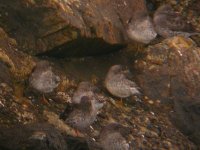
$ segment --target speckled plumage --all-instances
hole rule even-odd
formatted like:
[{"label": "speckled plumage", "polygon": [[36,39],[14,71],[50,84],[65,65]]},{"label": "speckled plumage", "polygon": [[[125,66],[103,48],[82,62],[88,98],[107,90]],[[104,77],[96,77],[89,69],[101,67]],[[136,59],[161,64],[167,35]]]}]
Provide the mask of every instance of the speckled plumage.
[{"label": "speckled plumage", "polygon": [[99,101],[98,93],[99,89],[91,83],[86,81],[82,81],[84,82],[80,82],[77,89],[73,95],[72,99],[72,103],[79,104],[81,100],[82,97],[85,96],[89,97],[92,101],[93,99],[92,104],[93,106],[100,109],[102,106],[103,108],[103,103],[100,99]]},{"label": "speckled plumage", "polygon": [[77,89],[73,95],[72,102],[75,103],[80,103],[82,97],[85,96],[89,96],[89,97],[94,95],[94,93],[97,88],[89,82],[85,81],[81,82],[80,82]]},{"label": "speckled plumage", "polygon": [[29,83],[30,87],[43,94],[53,92],[53,91],[58,85],[60,80],[59,76],[55,75],[53,71],[52,72],[52,67],[50,65],[47,61],[42,61],[40,62],[39,62],[34,70],[31,75],[29,79]]},{"label": "speckled plumage", "polygon": [[112,123],[104,127],[100,133],[99,139],[100,145],[103,149],[104,150],[129,150],[130,148],[128,143],[126,139],[126,138],[130,132],[130,128],[129,130],[128,128],[116,123]]},{"label": "speckled plumage", "polygon": [[97,114],[98,110],[94,107],[92,105],[92,99],[86,96],[84,96],[81,98],[81,102],[78,104],[74,104],[73,109],[68,115],[65,121],[66,123],[79,130],[83,130],[87,128],[95,121]]},{"label": "speckled plumage", "polygon": [[174,11],[172,7],[169,5],[161,5],[156,11],[154,15],[153,22],[154,20],[154,25],[157,33],[163,37],[166,38],[178,35],[183,35],[181,36],[189,37],[189,36],[198,34],[200,33],[195,32],[194,28],[193,27],[187,20],[182,17],[180,13]]},{"label": "speckled plumage", "polygon": [[136,84],[136,83],[128,79],[127,72],[130,72],[127,70],[124,71],[121,65],[115,65],[111,67],[108,72],[105,81],[105,85],[108,91],[113,95],[120,98],[125,98],[129,97],[133,95],[139,95],[140,93]]},{"label": "speckled plumage", "polygon": [[155,39],[157,35],[156,31],[155,31],[153,26],[152,19],[147,15],[141,15],[141,17],[139,17],[136,19],[131,19],[129,23],[128,24],[127,32],[128,36],[131,40],[146,44],[150,43],[151,41]]}]

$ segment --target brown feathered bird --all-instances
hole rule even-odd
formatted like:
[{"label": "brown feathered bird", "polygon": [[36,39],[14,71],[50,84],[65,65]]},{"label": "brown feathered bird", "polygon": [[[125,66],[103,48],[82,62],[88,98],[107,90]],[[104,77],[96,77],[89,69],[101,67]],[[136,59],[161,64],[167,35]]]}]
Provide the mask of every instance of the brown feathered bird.
[{"label": "brown feathered bird", "polygon": [[104,101],[103,96],[102,98],[99,91],[101,91],[95,86],[91,83],[87,81],[83,81],[81,82],[80,82],[77,89],[74,93],[72,99],[72,103],[79,104],[81,100],[81,98],[85,96],[90,97],[92,101],[92,105],[96,107],[97,109],[101,109],[99,108],[103,107]]},{"label": "brown feathered bird", "polygon": [[92,101],[95,101],[91,98],[93,97],[83,96],[79,104],[74,104],[72,105],[72,109],[70,111],[66,109],[65,112],[66,114],[67,112],[67,118],[66,116],[65,122],[74,128],[79,130],[82,131],[88,128],[96,119],[96,117],[98,113],[98,109],[93,105],[92,106]]},{"label": "brown feathered bird", "polygon": [[136,84],[136,83],[129,79],[129,77],[130,71],[128,70],[123,69],[123,66],[119,65],[115,65],[111,67],[108,72],[105,81],[105,85],[108,91],[114,96],[121,98],[125,98],[129,97],[133,95],[140,95],[140,93]]},{"label": "brown feathered bird", "polygon": [[53,92],[54,90],[58,85],[60,81],[60,77],[58,76],[54,73],[50,64],[48,61],[41,61],[39,62],[38,62],[29,79],[29,83],[30,87],[37,91],[38,92],[44,94]]},{"label": "brown feathered bird", "polygon": [[100,145],[103,149],[104,150],[128,150],[130,149],[128,141],[126,139],[130,133],[130,129],[119,124],[115,123],[111,123],[102,129],[100,133],[99,140]]},{"label": "brown feathered bird", "polygon": [[174,11],[172,7],[169,5],[161,5],[156,11],[154,15],[154,16],[153,20],[156,32],[163,37],[166,38],[178,35],[181,35],[187,37],[194,35],[200,34],[200,33],[196,32],[194,28],[190,23],[186,21],[186,19],[182,17],[180,13]]},{"label": "brown feathered bird", "polygon": [[131,17],[128,22],[127,29],[127,34],[129,38],[130,39],[134,41],[135,41],[146,44],[150,43],[150,42],[156,38],[157,34],[154,28],[152,20],[149,16],[147,9],[146,4],[144,0],[135,0],[131,1],[131,4],[130,4],[133,11]]}]

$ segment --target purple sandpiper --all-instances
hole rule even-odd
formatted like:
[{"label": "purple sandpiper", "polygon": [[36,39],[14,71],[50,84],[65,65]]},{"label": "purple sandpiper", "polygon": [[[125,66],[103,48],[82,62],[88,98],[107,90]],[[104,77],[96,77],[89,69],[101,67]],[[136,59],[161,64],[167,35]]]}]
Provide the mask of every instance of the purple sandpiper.
[{"label": "purple sandpiper", "polygon": [[108,91],[113,95],[120,98],[125,98],[129,97],[133,95],[140,95],[140,93],[138,89],[138,87],[135,82],[131,81],[128,77],[127,72],[129,75],[130,71],[128,70],[124,70],[122,66],[120,65],[115,65],[111,67],[108,72],[105,81],[105,85]]},{"label": "purple sandpiper", "polygon": [[92,101],[94,101],[91,97],[85,96],[83,96],[79,104],[74,104],[72,107],[72,108],[71,112],[65,112],[68,113],[67,118],[65,120],[66,123],[72,126],[72,127],[81,131],[88,128],[96,119],[96,118],[98,111],[99,110],[92,106]]},{"label": "purple sandpiper", "polygon": [[44,94],[53,92],[54,90],[58,85],[60,81],[60,77],[56,75],[55,75],[49,62],[47,61],[42,61],[38,63],[37,64],[29,79],[29,83],[30,87],[39,92],[40,93]]},{"label": "purple sandpiper", "polygon": [[130,129],[127,127],[125,127],[117,123],[111,123],[103,128],[100,133],[99,139],[100,143],[100,145],[103,149],[104,150],[128,150],[130,149],[128,141],[126,139],[130,133]]},{"label": "purple sandpiper", "polygon": [[171,6],[166,4],[161,6],[156,10],[156,11],[153,19],[156,32],[163,37],[166,38],[174,36],[181,35],[187,37],[194,35],[199,35],[200,33],[196,32],[194,28],[191,23],[187,22],[186,19],[183,18],[179,12],[175,12]]}]

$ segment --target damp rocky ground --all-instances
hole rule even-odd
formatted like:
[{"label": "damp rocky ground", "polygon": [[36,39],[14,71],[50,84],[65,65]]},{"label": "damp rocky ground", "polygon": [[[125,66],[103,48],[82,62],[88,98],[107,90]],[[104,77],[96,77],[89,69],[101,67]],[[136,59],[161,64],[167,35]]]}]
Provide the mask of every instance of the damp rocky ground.
[{"label": "damp rocky ground", "polygon": [[[125,49],[124,50],[108,55],[97,57],[93,57],[58,60],[52,59],[46,59],[49,61],[54,62],[55,67],[58,71],[60,67],[64,72],[62,84],[58,88],[52,95],[46,95],[47,102],[42,100],[42,95],[36,95],[29,90],[27,86],[27,81],[19,81],[14,83],[13,88],[8,83],[4,82],[1,83],[1,97],[0,101],[1,107],[1,125],[2,129],[0,133],[1,135],[1,147],[7,149],[21,149],[21,147],[28,148],[35,145],[35,141],[30,143],[30,137],[39,132],[46,137],[51,136],[51,135],[57,139],[57,135],[62,140],[48,139],[55,142],[55,144],[59,146],[57,149],[89,149],[87,144],[88,138],[94,142],[98,142],[98,138],[99,132],[103,127],[112,122],[117,122],[123,125],[131,128],[131,133],[129,139],[132,149],[197,149],[196,145],[191,142],[188,137],[179,131],[172,123],[169,116],[173,113],[173,101],[162,102],[162,99],[150,99],[147,95],[142,95],[142,97],[133,97],[123,100],[111,96],[106,90],[103,84],[106,74],[110,66],[117,64],[127,65],[131,70],[134,75],[139,73],[134,69],[136,58],[142,56],[134,56],[135,52]],[[80,81],[89,81],[91,82],[101,89],[102,93],[106,99],[106,103],[98,115],[97,119],[90,130],[85,133],[80,133],[77,135],[74,129],[65,124],[59,117],[67,105],[71,100],[72,96]],[[45,149],[52,148],[45,145],[47,143],[43,142]],[[140,87],[147,86],[143,85],[136,81]],[[90,149],[96,149],[90,145]],[[61,142],[66,141],[65,145]],[[141,87],[141,92],[144,92]],[[158,91],[152,91],[153,92],[160,92]],[[24,129],[27,132],[23,132]]]},{"label": "damp rocky ground", "polygon": [[[95,6],[101,2],[94,1],[87,9],[81,7],[80,9],[87,10],[85,14],[80,15],[81,11],[77,11],[77,7],[81,4],[77,1],[69,1],[64,3],[57,1],[34,1],[24,0],[19,3],[9,0],[5,3],[0,2],[1,13],[0,30],[0,149],[10,150],[33,149],[55,149],[59,150],[98,149],[97,145],[99,138],[98,136],[101,129],[108,124],[112,122],[117,122],[131,129],[131,133],[128,138],[130,149],[140,150],[155,150],[159,149],[174,150],[194,150],[199,149],[200,137],[199,96],[200,84],[200,56],[199,37],[186,38],[179,36],[166,39],[159,38],[156,42],[148,45],[134,43],[126,45],[123,26],[120,23],[116,29],[113,25],[118,17],[126,18],[126,14],[114,15],[115,19],[110,22],[104,18],[105,23],[98,24],[92,16],[91,12],[95,13]],[[78,132],[63,121],[60,116],[71,101],[74,92],[81,81],[89,81],[98,87],[106,102],[92,125],[86,132]],[[109,68],[115,64],[121,64],[129,68],[133,75],[133,79],[140,88],[141,96],[135,96],[125,99],[116,98],[109,94],[104,85],[104,79]],[[53,71],[60,79],[59,84],[55,90],[49,94],[44,95],[31,88],[29,83],[29,79],[37,63],[44,59],[51,63]],[[188,13],[184,14],[199,30],[199,24],[198,1],[191,1],[185,0],[180,2],[171,0],[165,2],[170,3],[177,10]],[[80,47],[77,48],[73,40],[83,34],[92,39],[86,41],[87,45],[80,45],[85,48],[92,43],[94,37],[98,38],[103,36],[104,42],[97,40],[91,49],[92,53],[85,53],[81,51],[82,55],[87,55],[86,57],[78,56],[72,57],[71,53],[61,53],[66,48],[75,49],[76,53],[80,52]],[[157,0],[148,1],[148,6],[152,11],[164,1]],[[105,11],[107,18],[113,18],[113,13]],[[98,52],[91,56],[87,56],[93,54],[96,45]],[[66,43],[71,40],[73,41],[68,48]],[[23,14],[28,14],[31,18],[23,17]],[[110,2],[107,9],[113,8]],[[105,50],[102,54],[98,51],[103,49]],[[70,23],[74,28],[67,27]],[[64,20],[63,16],[67,17],[68,21]],[[105,4],[101,3],[100,10]],[[97,17],[101,21],[101,14]],[[62,56],[69,54],[68,58]],[[88,24],[83,23],[88,20]],[[119,28],[120,33],[116,32]],[[80,19],[82,16],[85,20]],[[90,25],[94,25],[92,29]],[[51,57],[54,55],[58,57]]]}]

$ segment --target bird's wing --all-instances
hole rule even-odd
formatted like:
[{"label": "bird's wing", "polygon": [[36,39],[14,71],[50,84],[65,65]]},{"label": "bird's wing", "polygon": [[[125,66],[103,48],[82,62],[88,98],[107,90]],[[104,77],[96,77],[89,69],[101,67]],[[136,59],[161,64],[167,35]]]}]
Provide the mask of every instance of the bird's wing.
[{"label": "bird's wing", "polygon": [[131,90],[133,94],[140,94],[139,89],[139,88],[136,84],[136,83],[130,80],[126,79],[123,80],[124,86],[124,88],[130,89]]},{"label": "bird's wing", "polygon": [[69,114],[68,119],[67,117],[65,121],[68,123],[72,124],[76,124],[76,123],[84,121],[85,117],[84,119],[85,115],[81,110],[76,109],[76,110],[73,111]]},{"label": "bird's wing", "polygon": [[123,74],[127,79],[131,79],[133,76],[131,72],[129,71],[131,70],[125,70],[122,72]]},{"label": "bird's wing", "polygon": [[176,12],[169,14],[168,19],[168,21],[166,21],[168,26],[171,30],[178,31],[192,31],[194,30],[191,24],[187,22],[187,21],[186,19],[182,17],[180,13],[174,13]]}]

